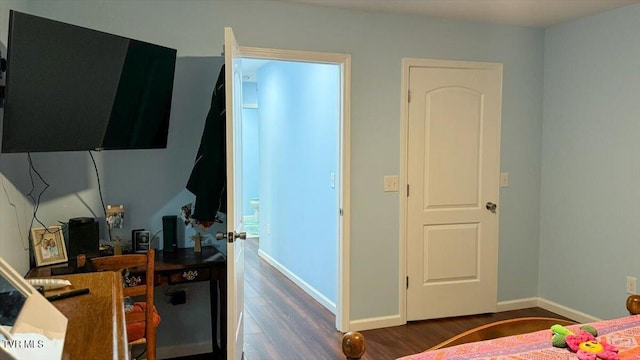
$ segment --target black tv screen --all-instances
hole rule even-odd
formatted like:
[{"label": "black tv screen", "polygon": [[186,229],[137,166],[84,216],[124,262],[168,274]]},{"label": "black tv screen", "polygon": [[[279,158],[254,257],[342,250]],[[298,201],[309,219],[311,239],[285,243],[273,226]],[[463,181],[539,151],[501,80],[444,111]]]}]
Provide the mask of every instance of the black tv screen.
[{"label": "black tv screen", "polygon": [[2,140],[2,153],[110,149],[137,149],[166,148],[167,142],[176,57],[177,50],[15,11],[10,11],[7,56],[6,87]]}]

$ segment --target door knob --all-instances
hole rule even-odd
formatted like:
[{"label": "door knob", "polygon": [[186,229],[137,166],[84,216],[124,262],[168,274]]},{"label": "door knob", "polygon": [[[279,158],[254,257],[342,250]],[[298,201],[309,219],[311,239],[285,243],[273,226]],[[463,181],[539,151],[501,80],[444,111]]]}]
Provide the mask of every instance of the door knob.
[{"label": "door knob", "polygon": [[228,241],[232,242],[236,239],[240,239],[245,240],[246,238],[246,232],[239,232],[241,233],[231,232],[227,233],[217,232],[216,234],[216,238],[217,240],[230,239],[232,239]]},{"label": "door knob", "polygon": [[496,204],[491,202],[487,202],[486,205],[486,209],[494,213],[496,212],[497,205]]}]

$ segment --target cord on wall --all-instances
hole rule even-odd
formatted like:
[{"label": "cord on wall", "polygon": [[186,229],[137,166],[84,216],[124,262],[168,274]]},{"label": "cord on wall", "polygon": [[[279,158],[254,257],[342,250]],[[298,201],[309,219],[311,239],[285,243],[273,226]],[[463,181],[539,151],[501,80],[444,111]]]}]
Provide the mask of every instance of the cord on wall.
[{"label": "cord on wall", "polygon": [[105,222],[108,233],[109,239],[108,238],[109,243],[112,240],[111,229],[108,223],[107,222],[107,217],[108,219],[105,203],[103,197],[99,172],[96,163],[95,159],[91,150],[88,151],[88,152],[92,161],[95,171],[97,180],[99,196],[100,196],[101,204],[104,215]]},{"label": "cord on wall", "polygon": [[[26,195],[32,200],[34,204],[33,215],[30,228],[33,228],[34,221],[36,221],[43,227],[44,227],[46,232],[49,232],[48,227],[37,217],[37,213],[43,193],[47,190],[50,185],[46,182],[41,174],[37,170],[33,164],[33,162],[30,151],[28,152],[27,157],[29,165],[29,174],[31,185],[30,191]],[[34,197],[35,185],[33,174],[36,174],[44,186],[43,188],[36,197]]]}]

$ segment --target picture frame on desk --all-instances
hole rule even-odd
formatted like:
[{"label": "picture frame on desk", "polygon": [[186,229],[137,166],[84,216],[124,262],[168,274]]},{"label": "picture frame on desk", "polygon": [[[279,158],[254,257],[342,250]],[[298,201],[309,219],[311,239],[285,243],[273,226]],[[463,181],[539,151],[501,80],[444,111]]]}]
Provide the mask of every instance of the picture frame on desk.
[{"label": "picture frame on desk", "polygon": [[31,236],[32,246],[36,264],[37,267],[61,263],[68,262],[68,256],[61,226],[57,226],[40,227],[31,229]]},{"label": "picture frame on desk", "polygon": [[116,228],[121,229],[124,227],[124,218],[125,214],[124,209],[124,205],[107,205],[106,214],[107,212],[107,225],[112,229]]},{"label": "picture frame on desk", "polygon": [[150,248],[151,243],[150,232],[142,229],[137,230],[132,230],[132,249],[134,253],[146,253]]}]

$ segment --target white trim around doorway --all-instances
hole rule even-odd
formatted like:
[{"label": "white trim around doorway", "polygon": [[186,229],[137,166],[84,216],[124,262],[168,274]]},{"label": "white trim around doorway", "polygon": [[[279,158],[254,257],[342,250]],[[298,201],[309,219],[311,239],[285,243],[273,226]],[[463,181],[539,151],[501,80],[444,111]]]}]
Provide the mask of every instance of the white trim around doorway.
[{"label": "white trim around doorway", "polygon": [[240,53],[242,58],[307,62],[318,63],[335,64],[341,66],[342,108],[339,144],[341,176],[337,181],[341,184],[338,202],[339,206],[338,221],[338,269],[336,309],[336,327],[338,331],[346,332],[350,330],[350,219],[350,153],[351,149],[350,138],[351,75],[351,54],[346,54],[277,49],[240,46]]}]

